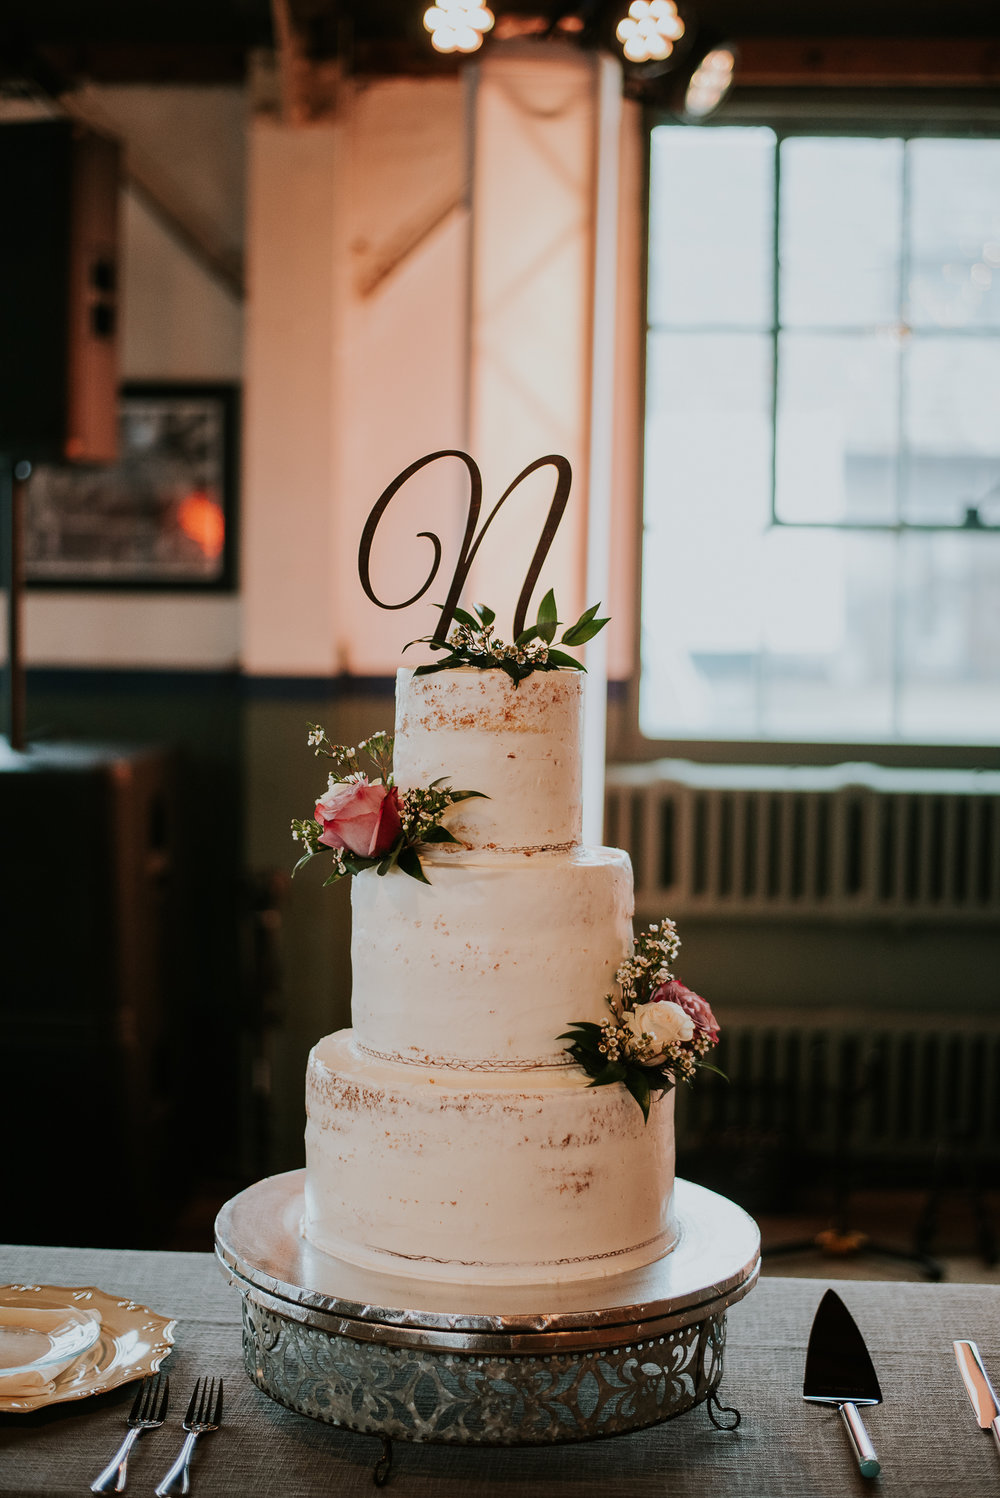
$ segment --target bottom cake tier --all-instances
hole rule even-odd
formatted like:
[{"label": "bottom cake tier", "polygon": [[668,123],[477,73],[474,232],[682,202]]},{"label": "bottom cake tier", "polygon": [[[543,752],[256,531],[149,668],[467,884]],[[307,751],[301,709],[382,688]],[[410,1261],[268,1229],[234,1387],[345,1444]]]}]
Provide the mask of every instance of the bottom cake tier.
[{"label": "bottom cake tier", "polygon": [[386,1062],[370,1056],[355,1044],[351,1030],[323,1038],[311,1053],[307,1074],[305,1236],[317,1249],[355,1264],[424,1279],[487,1284],[559,1283],[624,1272],[658,1260],[673,1245],[674,1117],[672,1093],[655,1096],[647,1122],[623,1085],[589,1088],[576,1067],[541,1068],[518,1074],[459,1071]]}]

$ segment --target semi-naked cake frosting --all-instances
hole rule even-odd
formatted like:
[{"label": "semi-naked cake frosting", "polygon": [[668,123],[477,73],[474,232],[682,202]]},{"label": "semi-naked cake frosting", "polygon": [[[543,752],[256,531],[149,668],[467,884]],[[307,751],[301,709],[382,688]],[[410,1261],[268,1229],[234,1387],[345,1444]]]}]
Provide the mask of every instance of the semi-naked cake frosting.
[{"label": "semi-naked cake frosting", "polygon": [[552,1283],[624,1272],[660,1258],[672,1245],[671,1201],[674,1173],[673,1093],[656,1096],[647,1121],[623,1084],[591,1088],[560,1040],[571,1021],[603,1019],[617,968],[632,949],[633,872],[622,850],[581,846],[581,675],[570,671],[535,672],[516,686],[502,671],[459,668],[421,676],[398,672],[394,774],[401,791],[446,777],[455,788],[480,790],[487,798],[459,802],[445,820],[463,846],[439,845],[421,851],[427,886],[395,870],[382,878],[371,868],[352,879],[353,1028],[326,1037],[312,1050],[307,1075],[305,1235],[313,1245],[344,1260],[397,1274],[476,1284]]}]

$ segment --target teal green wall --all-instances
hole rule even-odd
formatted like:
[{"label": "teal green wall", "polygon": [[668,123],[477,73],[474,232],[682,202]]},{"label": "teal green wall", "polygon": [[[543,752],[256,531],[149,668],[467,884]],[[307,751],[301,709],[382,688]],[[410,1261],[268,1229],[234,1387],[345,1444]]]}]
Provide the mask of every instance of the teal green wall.
[{"label": "teal green wall", "polygon": [[290,1168],[302,1163],[303,1096],[305,1067],[309,1049],[322,1035],[350,1024],[350,895],[348,882],[325,888],[323,868],[312,864],[292,880],[287,877],[299,853],[289,834],[290,819],[310,817],[317,797],[326,789],[327,766],[306,743],[308,723],[320,722],[333,742],[355,744],[379,728],[393,728],[392,684],[387,682],[382,690],[350,694],[319,694],[294,698],[251,696],[243,705],[242,728],[245,759],[244,856],[248,867],[258,873],[275,871],[284,881],[280,910],[281,991],[279,1020],[270,1036],[273,1100],[272,1169]]}]

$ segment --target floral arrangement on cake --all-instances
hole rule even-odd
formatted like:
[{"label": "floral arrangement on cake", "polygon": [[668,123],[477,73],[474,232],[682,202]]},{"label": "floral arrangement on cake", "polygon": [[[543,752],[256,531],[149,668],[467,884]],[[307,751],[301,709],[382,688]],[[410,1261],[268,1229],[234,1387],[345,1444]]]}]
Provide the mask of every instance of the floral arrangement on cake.
[{"label": "floral arrangement on cake", "polygon": [[[586,670],[582,663],[554,646],[560,623],[553,590],[549,590],[540,603],[535,625],[523,629],[509,645],[495,635],[495,612],[482,603],[474,605],[474,615],[461,608],[455,608],[453,625],[445,643],[431,635],[408,643],[429,645],[432,650],[449,652],[443,659],[416,666],[413,675],[423,675],[459,666],[503,670],[516,686],[533,672],[561,669]],[[609,622],[608,618],[597,618],[599,603],[584,611],[576,623],[565,629],[557,644],[576,648],[588,642]]]},{"label": "floral arrangement on cake", "polygon": [[681,944],[673,921],[666,918],[636,936],[633,954],[616,970],[617,992],[606,997],[610,1014],[598,1022],[573,1022],[570,1031],[558,1038],[572,1042],[565,1048],[591,1077],[590,1087],[623,1082],[648,1118],[652,1093],[670,1090],[678,1080],[690,1082],[700,1068],[718,1072],[705,1058],[718,1041],[719,1028],[708,1002],[677,980],[670,969]]},{"label": "floral arrangement on cake", "polygon": [[[306,849],[293,869],[293,875],[315,857],[330,855],[333,867],[323,887],[373,866],[381,876],[395,868],[428,885],[417,851],[421,844],[459,843],[440,821],[451,805],[484,795],[480,791],[454,790],[441,778],[425,788],[401,790],[395,785],[391,768],[394,737],[380,730],[355,748],[332,744],[320,724],[309,725],[308,742],[315,754],[333,760],[337,769],[329,773],[327,790],[316,802],[313,821],[292,819],[292,838]],[[374,779],[360,768],[359,754],[363,752],[375,767]]]}]

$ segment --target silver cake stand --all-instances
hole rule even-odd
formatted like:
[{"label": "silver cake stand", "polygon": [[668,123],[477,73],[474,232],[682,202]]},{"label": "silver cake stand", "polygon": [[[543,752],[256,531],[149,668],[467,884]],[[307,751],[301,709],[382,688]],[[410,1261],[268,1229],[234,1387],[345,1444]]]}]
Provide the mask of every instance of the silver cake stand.
[{"label": "silver cake stand", "polygon": [[383,1480],[387,1474],[391,1439],[482,1445],[540,1445],[618,1435],[670,1419],[705,1401],[715,1423],[732,1426],[740,1417],[719,1421],[716,1391],[722,1377],[727,1309],[750,1291],[758,1276],[760,1237],[754,1220],[727,1199],[683,1180],[675,1183],[676,1245],[670,1253],[643,1270],[560,1286],[474,1287],[405,1279],[352,1266],[314,1249],[301,1237],[304,1171],[262,1179],[226,1204],[216,1221],[216,1252],[225,1272],[243,1296],[243,1355],[249,1377],[272,1399],[313,1419],[384,1438]]}]

